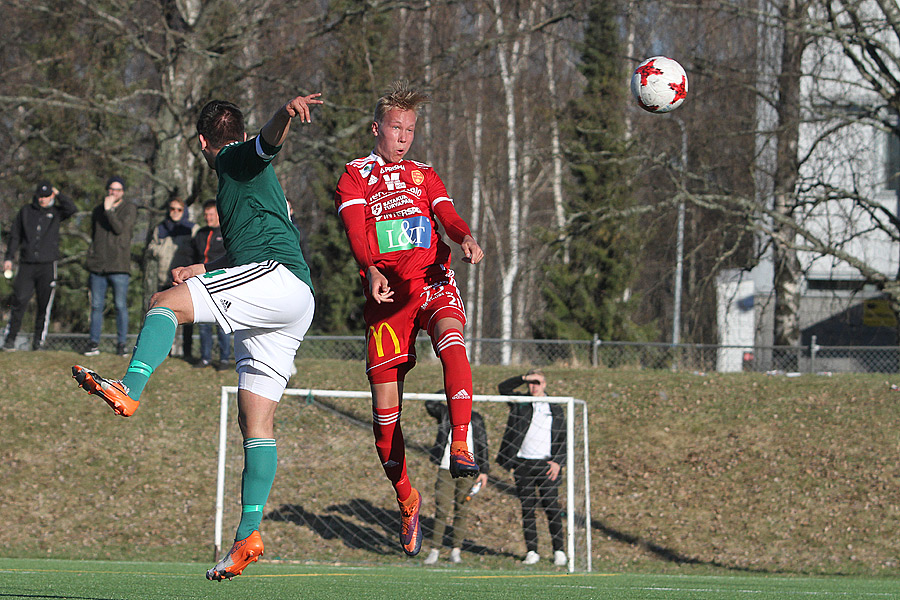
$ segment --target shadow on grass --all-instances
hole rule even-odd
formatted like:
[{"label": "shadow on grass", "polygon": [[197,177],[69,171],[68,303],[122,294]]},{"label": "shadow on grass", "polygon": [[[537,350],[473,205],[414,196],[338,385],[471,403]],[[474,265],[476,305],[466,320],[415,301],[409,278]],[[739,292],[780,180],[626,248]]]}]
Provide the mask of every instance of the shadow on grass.
[{"label": "shadow on grass", "polygon": [[[399,511],[389,511],[376,507],[366,500],[354,499],[345,504],[327,506],[328,514],[316,514],[306,510],[301,504],[285,504],[265,515],[266,520],[292,523],[301,526],[307,527],[325,540],[340,539],[348,548],[361,549],[381,555],[391,555],[402,551],[394,539],[395,535],[389,535],[382,525],[383,522],[399,522]],[[367,523],[360,523],[358,517],[363,514],[367,516]]]},{"label": "shadow on grass", "polygon": [[[374,507],[366,500],[357,499],[343,505],[332,505],[327,508],[356,519],[365,514],[368,522],[381,526],[384,533],[374,536],[372,527],[361,526],[340,517],[315,515],[307,512],[299,505],[287,505],[278,510],[288,511],[287,515],[272,511],[268,517],[272,520],[289,521],[308,526],[325,539],[330,539],[340,536],[348,547],[364,549],[381,554],[395,554],[400,550],[396,532],[384,530],[383,523],[399,523],[399,511],[388,511]],[[637,547],[661,560],[675,564],[704,566],[749,573],[775,573],[770,570],[732,565],[713,560],[703,560],[682,554],[676,550],[639,536],[615,529],[595,519],[590,519],[591,529],[617,542]],[[316,399],[314,403],[364,429],[369,429],[372,425],[327,402]],[[511,553],[492,549],[465,541],[463,548],[475,554],[514,557]],[[489,476],[489,484],[500,493],[517,498],[515,484]],[[434,518],[422,518],[423,534],[427,540],[433,537]],[[429,447],[408,443],[407,451],[427,455]],[[585,524],[585,516],[582,512],[574,517],[582,528]],[[292,516],[292,510],[297,512],[297,519]]]},{"label": "shadow on grass", "polygon": [[[651,540],[613,528],[596,519],[590,519],[590,525],[593,530],[617,542],[637,547],[663,561],[681,565],[695,565],[719,568],[733,571],[764,574],[777,572],[767,569],[745,567],[724,563],[714,560],[704,560],[682,554],[676,550],[659,544]],[[501,493],[515,497],[516,493],[515,485],[490,477],[490,484]],[[579,527],[585,527],[585,517],[583,513],[576,513],[575,520]]]},{"label": "shadow on grass", "polygon": [[[380,555],[394,555],[403,553],[399,543],[399,531],[400,515],[399,510],[387,510],[373,505],[370,501],[363,499],[353,499],[345,503],[331,505],[325,509],[328,513],[316,514],[309,511],[299,504],[285,504],[265,515],[265,520],[292,523],[298,526],[307,527],[324,540],[340,539],[346,547],[368,551]],[[512,557],[516,555],[477,544],[467,540],[463,545],[463,550],[479,555],[505,557]],[[421,517],[422,534],[425,539],[433,537],[434,518]],[[397,529],[392,529],[390,525],[396,525]]]}]

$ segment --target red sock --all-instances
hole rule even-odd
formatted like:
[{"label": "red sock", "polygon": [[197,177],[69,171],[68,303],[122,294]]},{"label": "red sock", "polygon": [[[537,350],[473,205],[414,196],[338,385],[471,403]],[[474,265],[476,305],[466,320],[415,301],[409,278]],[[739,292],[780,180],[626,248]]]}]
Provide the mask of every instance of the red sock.
[{"label": "red sock", "polygon": [[404,439],[399,421],[401,411],[400,406],[384,409],[373,408],[373,429],[376,449],[386,475],[391,482],[397,494],[398,499],[405,500],[411,495],[412,488],[407,476]]},{"label": "red sock", "polygon": [[472,401],[472,378],[471,369],[466,352],[465,342],[462,332],[456,329],[447,329],[435,342],[435,348],[442,362],[444,377],[444,387],[447,399],[451,429],[451,441],[466,441],[467,437],[468,425],[471,419]]}]

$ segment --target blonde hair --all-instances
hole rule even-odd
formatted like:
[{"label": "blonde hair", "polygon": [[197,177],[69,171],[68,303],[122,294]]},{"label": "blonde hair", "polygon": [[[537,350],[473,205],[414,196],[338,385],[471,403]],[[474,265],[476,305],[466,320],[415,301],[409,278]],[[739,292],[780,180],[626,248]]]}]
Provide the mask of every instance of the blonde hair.
[{"label": "blonde hair", "polygon": [[527,371],[525,375],[526,377],[531,375],[535,375],[539,376],[546,384],[546,377],[541,369],[537,368],[532,368]]},{"label": "blonde hair", "polygon": [[430,102],[430,97],[424,92],[410,89],[408,81],[403,80],[399,80],[392,83],[390,91],[377,100],[375,108],[374,121],[380,124],[388,111],[395,109],[417,112],[420,105]]}]

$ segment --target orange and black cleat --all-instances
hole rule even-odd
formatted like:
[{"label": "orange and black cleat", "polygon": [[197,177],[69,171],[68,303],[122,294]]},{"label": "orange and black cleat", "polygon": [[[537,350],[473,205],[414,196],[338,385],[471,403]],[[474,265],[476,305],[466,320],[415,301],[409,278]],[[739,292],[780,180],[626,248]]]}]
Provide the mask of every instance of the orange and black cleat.
[{"label": "orange and black cleat", "polygon": [[400,507],[401,519],[400,541],[404,551],[409,556],[414,556],[418,554],[421,548],[422,538],[419,515],[421,503],[421,496],[417,490],[413,489],[409,498],[405,501],[397,500]]},{"label": "orange and black cleat", "polygon": [[130,398],[128,389],[120,380],[109,380],[82,366],[77,365],[72,367],[73,376],[79,385],[88,393],[98,395],[106,401],[116,414],[127,417],[132,415],[139,406],[139,401]]},{"label": "orange and black cleat", "polygon": [[252,532],[248,537],[236,541],[229,552],[211,569],[207,571],[206,576],[208,580],[220,581],[224,579],[230,580],[241,573],[250,563],[256,561],[263,555],[264,547],[258,530]]},{"label": "orange and black cleat", "polygon": [[467,477],[476,477],[480,470],[474,458],[473,454],[469,452],[465,442],[451,442],[449,470],[452,478]]}]

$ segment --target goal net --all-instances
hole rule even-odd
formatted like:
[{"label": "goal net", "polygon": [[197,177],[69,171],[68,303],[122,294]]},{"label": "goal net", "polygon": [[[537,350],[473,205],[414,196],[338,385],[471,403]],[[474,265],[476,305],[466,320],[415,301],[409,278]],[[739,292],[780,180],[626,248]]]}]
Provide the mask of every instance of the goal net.
[{"label": "goal net", "polygon": [[[275,435],[278,446],[278,472],[265,509],[261,530],[266,544],[266,558],[291,561],[368,563],[407,559],[398,541],[400,516],[395,496],[375,453],[371,422],[370,392],[287,388],[275,416]],[[509,568],[525,556],[521,508],[512,474],[494,463],[509,413],[507,402],[531,402],[522,396],[474,395],[473,409],[483,416],[488,437],[489,483],[467,502],[468,518],[462,549],[463,564]],[[591,571],[591,555],[587,417],[586,402],[570,397],[541,397],[542,401],[564,405],[567,430],[567,463],[562,470],[559,497],[562,508],[568,571]],[[445,564],[450,550],[432,538],[435,511],[434,490],[438,467],[429,461],[429,450],[436,441],[438,422],[425,411],[425,400],[445,400],[443,394],[405,393],[401,422],[405,440],[410,481],[422,494],[423,503],[420,514],[423,534],[423,552],[415,559],[422,560],[431,548],[441,548],[440,564]],[[236,386],[221,387],[214,547],[217,559],[229,545],[240,516],[240,483],[243,460],[242,441],[236,418]],[[538,501],[537,526],[541,564],[553,565],[553,552],[545,514]],[[453,524],[450,513],[447,534]]]}]

